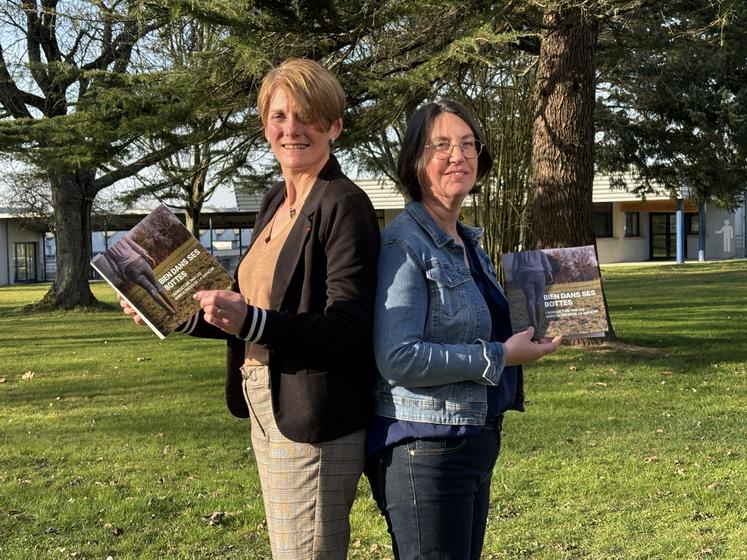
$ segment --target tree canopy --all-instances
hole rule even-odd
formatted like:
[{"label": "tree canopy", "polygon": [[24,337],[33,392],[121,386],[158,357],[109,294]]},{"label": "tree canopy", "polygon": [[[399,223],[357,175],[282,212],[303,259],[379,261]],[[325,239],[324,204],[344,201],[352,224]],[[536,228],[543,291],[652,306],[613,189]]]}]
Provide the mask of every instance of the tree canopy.
[{"label": "tree canopy", "polygon": [[[637,171],[646,189],[658,183],[675,192],[686,186],[699,198],[734,204],[743,188],[747,136],[745,112],[745,5],[738,1],[677,0],[664,6],[647,0],[607,1],[570,0],[474,2],[466,9],[463,1],[326,0],[303,2],[196,0],[123,0],[107,3],[90,0],[16,0],[0,10],[0,151],[35,168],[51,187],[58,243],[58,279],[50,292],[52,301],[67,306],[90,302],[87,280],[90,206],[100,191],[157,163],[161,172],[149,175],[150,188],[167,188],[166,193],[178,193],[197,212],[209,189],[206,182],[211,172],[217,180],[233,173],[256,184],[266,180],[267,169],[240,167],[262,134],[254,106],[258,83],[267,70],[288,57],[316,58],[338,75],[349,99],[344,132],[338,145],[363,169],[392,175],[404,121],[421,102],[446,95],[463,99],[482,120],[501,158],[475,218],[488,226],[497,211],[506,222],[493,255],[522,241],[514,232],[528,223],[524,244],[569,245],[591,240],[591,181],[594,171]],[[209,49],[188,43],[185,22],[215,32]],[[224,173],[215,167],[216,157],[230,163]],[[533,210],[529,221],[521,210],[528,201]],[[574,43],[572,28],[586,34]],[[180,39],[166,49],[166,37]]]},{"label": "tree canopy", "polygon": [[747,3],[739,1],[674,1],[659,6],[654,10],[641,10],[634,20],[612,24],[607,30],[604,43],[600,48],[599,99],[597,153],[599,170],[621,174],[631,172],[640,179],[642,192],[662,187],[674,195],[690,196],[701,202],[715,201],[730,208],[738,204],[747,186],[744,175],[747,168]]}]

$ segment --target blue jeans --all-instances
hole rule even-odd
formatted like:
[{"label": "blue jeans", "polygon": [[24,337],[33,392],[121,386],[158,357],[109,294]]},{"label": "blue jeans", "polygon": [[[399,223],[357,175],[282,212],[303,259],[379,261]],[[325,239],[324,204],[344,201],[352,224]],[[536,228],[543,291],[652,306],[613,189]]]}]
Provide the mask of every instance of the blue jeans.
[{"label": "blue jeans", "polygon": [[489,506],[491,476],[500,448],[500,429],[484,428],[474,437],[434,440],[418,440],[386,448],[369,460],[366,469],[374,498],[386,521],[393,545],[394,556],[398,560],[480,560]]}]

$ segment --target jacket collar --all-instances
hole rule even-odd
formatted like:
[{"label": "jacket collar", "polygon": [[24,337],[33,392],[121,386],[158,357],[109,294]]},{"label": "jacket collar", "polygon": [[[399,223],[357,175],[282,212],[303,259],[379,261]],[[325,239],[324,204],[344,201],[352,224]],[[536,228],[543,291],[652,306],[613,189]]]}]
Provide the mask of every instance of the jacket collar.
[{"label": "jacket collar", "polygon": [[[442,247],[453,239],[441,229],[436,223],[421,202],[411,201],[406,204],[405,209],[408,213],[421,227],[431,238],[437,247]],[[484,228],[468,226],[461,222],[457,222],[457,226],[460,236],[469,240],[473,243],[477,243],[483,234]]]},{"label": "jacket collar", "polygon": [[[315,215],[320,207],[325,195],[326,187],[330,182],[343,176],[340,166],[336,158],[331,153],[329,159],[319,173],[304,203],[296,220],[288,234],[286,241],[278,257],[271,290],[270,304],[272,309],[283,309],[283,300],[288,294],[288,288],[300,261],[303,255],[313,227],[313,222],[317,219]],[[281,182],[273,188],[279,189],[272,193],[272,199],[268,205],[266,216],[267,220],[271,219],[284,199],[285,195],[285,181]]]},{"label": "jacket collar", "polygon": [[[319,174],[302,208],[297,221],[289,233],[285,245],[301,243],[299,236],[304,237],[310,229],[310,224],[314,213],[318,207],[324,194],[324,185],[332,180],[343,176],[340,165],[334,155],[330,154],[329,158]],[[261,232],[270,221],[285,198],[285,181],[279,181],[272,186],[265,196],[267,202],[263,202],[260,211],[261,217],[254,225],[254,233],[246,250],[242,256],[241,261],[246,256]],[[238,277],[238,266],[234,276]]]},{"label": "jacket collar", "polygon": [[[330,154],[329,159],[319,173],[310,193],[308,195],[306,200],[301,209],[301,214],[305,216],[311,216],[318,207],[324,195],[324,190],[323,186],[333,180],[343,176],[339,162],[334,155]],[[283,191],[285,186],[283,182]]]}]

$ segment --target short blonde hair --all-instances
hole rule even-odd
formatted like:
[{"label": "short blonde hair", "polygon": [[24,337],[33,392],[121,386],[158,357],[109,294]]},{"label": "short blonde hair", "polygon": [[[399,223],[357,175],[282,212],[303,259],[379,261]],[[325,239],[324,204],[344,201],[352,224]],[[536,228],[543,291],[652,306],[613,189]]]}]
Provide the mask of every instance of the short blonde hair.
[{"label": "short blonde hair", "polygon": [[259,113],[263,123],[267,120],[272,95],[278,90],[282,90],[295,102],[299,120],[303,122],[317,125],[324,130],[329,130],[333,122],[342,117],[345,109],[345,95],[337,78],[319,63],[308,59],[288,59],[266,74],[260,86],[257,103]]}]

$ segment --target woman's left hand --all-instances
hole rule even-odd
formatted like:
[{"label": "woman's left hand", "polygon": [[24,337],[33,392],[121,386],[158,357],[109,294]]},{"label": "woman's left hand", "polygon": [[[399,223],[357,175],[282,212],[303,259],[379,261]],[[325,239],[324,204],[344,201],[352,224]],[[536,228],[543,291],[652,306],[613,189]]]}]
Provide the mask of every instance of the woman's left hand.
[{"label": "woman's left hand", "polygon": [[533,340],[534,328],[530,326],[524,331],[517,333],[512,336],[504,343],[507,350],[506,365],[512,365],[529,364],[552,352],[556,351],[562,341],[562,336],[557,336],[551,339],[543,338],[538,341]]},{"label": "woman's left hand", "polygon": [[230,334],[237,335],[239,334],[246,318],[248,308],[243,296],[239,293],[231,291],[221,290],[212,290],[210,291],[201,291],[194,294],[193,299],[198,300],[201,308],[204,312],[204,317],[207,322],[221,329]]}]

